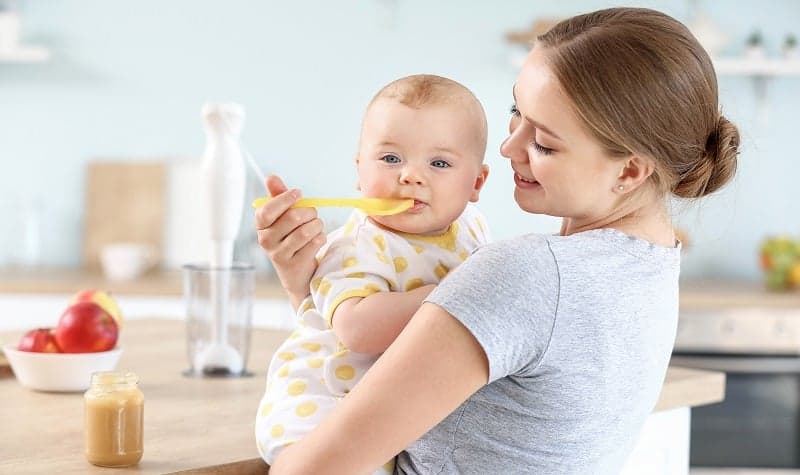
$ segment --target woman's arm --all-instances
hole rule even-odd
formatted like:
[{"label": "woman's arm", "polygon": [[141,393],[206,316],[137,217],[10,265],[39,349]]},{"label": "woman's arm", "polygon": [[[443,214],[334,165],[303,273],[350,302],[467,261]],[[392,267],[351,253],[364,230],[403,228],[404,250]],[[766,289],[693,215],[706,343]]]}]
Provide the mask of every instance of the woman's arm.
[{"label": "woman's arm", "polygon": [[270,470],[271,475],[296,474],[363,474],[382,465],[443,419],[471,395],[487,383],[489,374],[488,360],[482,348],[469,330],[442,308],[425,302],[394,342],[337,407],[316,429],[300,441],[284,450]]},{"label": "woman's arm", "polygon": [[384,352],[398,336],[418,309],[425,298],[436,286],[431,284],[406,292],[380,292],[361,298],[353,298],[343,301],[336,309],[333,314],[332,326],[337,336],[342,343],[353,351],[366,354],[378,354]]},{"label": "woman's arm", "polygon": [[255,211],[255,220],[259,244],[267,253],[283,286],[286,291],[295,310],[299,307],[300,302],[309,294],[309,282],[317,266],[315,255],[325,242],[322,222],[317,216],[316,210],[312,208],[290,208],[300,197],[299,190],[288,190],[280,178],[273,175],[267,178],[265,184],[268,191],[274,198]]}]

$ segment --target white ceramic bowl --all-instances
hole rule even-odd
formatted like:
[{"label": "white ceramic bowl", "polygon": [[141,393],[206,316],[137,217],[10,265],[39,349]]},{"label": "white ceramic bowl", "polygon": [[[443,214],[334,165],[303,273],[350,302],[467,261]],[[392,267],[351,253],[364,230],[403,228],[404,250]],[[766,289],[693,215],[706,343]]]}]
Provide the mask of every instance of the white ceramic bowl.
[{"label": "white ceramic bowl", "polygon": [[88,353],[48,353],[30,352],[17,350],[15,346],[10,344],[3,346],[3,351],[17,379],[22,386],[39,391],[70,392],[87,390],[89,386],[91,374],[97,371],[109,371],[114,369],[122,352],[121,347],[109,351]]}]

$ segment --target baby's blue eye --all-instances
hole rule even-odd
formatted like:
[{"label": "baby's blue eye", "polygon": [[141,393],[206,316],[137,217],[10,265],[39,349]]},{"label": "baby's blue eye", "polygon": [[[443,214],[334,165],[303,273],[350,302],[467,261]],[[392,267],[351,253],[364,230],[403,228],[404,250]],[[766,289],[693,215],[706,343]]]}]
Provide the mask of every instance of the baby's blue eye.
[{"label": "baby's blue eye", "polygon": [[443,160],[439,159],[432,161],[431,165],[434,167],[441,168],[447,168],[451,166],[449,163]]},{"label": "baby's blue eye", "polygon": [[398,163],[400,162],[400,158],[395,155],[389,154],[382,157],[381,156],[381,160],[386,162],[387,163]]}]

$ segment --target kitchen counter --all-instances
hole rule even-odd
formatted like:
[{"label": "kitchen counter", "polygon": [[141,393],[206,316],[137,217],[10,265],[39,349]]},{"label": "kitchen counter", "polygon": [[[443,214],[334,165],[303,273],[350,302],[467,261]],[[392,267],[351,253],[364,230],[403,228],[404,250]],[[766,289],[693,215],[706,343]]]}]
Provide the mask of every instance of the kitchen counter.
[{"label": "kitchen counter", "polygon": [[[6,268],[0,270],[0,294],[71,294],[83,289],[101,289],[118,295],[141,296],[182,296],[182,274],[179,270],[165,271],[152,271],[135,280],[123,281],[115,281],[105,278],[99,270],[75,269],[22,269]],[[256,298],[286,298],[285,293],[276,277],[256,274]]]},{"label": "kitchen counter", "polygon": [[[41,393],[22,388],[12,377],[0,377],[0,392],[4,398],[0,413],[5,428],[0,434],[0,473],[29,474],[52,473],[111,474],[180,472],[198,474],[234,474],[264,473],[266,466],[257,456],[253,438],[254,413],[263,391],[266,369],[270,356],[287,335],[284,331],[254,330],[248,366],[255,374],[251,377],[224,379],[190,378],[181,375],[186,366],[184,323],[160,319],[144,319],[127,322],[121,334],[120,345],[124,350],[118,368],[136,372],[140,378],[140,386],[145,395],[145,453],[140,465],[131,468],[111,469],[91,466],[83,456],[83,401],[81,393]],[[670,366],[656,410],[660,411],[712,403],[723,400],[725,374]],[[23,332],[0,332],[0,342],[15,342]]]},{"label": "kitchen counter", "polygon": [[[102,272],[83,269],[28,269],[0,268],[0,294],[71,294],[81,289],[94,288],[108,291],[121,295],[182,296],[182,280],[180,271],[153,271],[136,280],[126,281],[111,281],[103,277]],[[789,307],[800,308],[800,291],[778,292],[769,291],[759,282],[715,281],[690,281],[681,281],[680,305],[684,309],[717,308],[721,306],[741,307],[746,306]],[[276,277],[257,274],[256,283],[256,298],[286,298],[285,293]]]}]

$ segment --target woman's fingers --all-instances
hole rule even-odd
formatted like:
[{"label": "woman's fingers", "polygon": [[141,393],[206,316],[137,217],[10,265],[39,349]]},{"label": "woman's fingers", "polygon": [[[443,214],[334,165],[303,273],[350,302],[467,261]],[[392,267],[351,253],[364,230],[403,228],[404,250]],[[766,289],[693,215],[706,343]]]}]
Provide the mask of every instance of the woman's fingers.
[{"label": "woman's fingers", "polygon": [[277,264],[288,263],[302,249],[311,243],[316,238],[320,238],[324,241],[322,221],[316,216],[316,212],[312,209],[292,209],[283,216],[270,228],[259,231],[259,243],[269,254],[271,259]]},{"label": "woman's fingers", "polygon": [[285,191],[275,196],[260,208],[256,210],[255,217],[256,228],[260,230],[271,227],[297,200],[300,196],[299,190],[292,190],[290,191]]},{"label": "woman's fingers", "polygon": [[281,178],[276,175],[269,175],[265,181],[265,186],[270,195],[274,197],[288,190],[283,182]]}]

